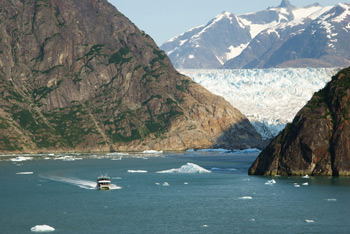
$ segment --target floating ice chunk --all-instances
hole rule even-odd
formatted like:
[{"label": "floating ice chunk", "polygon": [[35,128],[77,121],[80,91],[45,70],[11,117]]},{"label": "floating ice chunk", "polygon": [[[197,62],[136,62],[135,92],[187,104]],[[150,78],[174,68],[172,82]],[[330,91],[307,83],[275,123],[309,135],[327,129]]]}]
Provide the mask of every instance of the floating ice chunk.
[{"label": "floating ice chunk", "polygon": [[249,200],[254,199],[250,196],[241,196],[243,197],[239,197],[238,199],[243,200]]},{"label": "floating ice chunk", "polygon": [[56,230],[52,227],[48,225],[37,225],[31,228],[32,233],[33,232],[51,232]]},{"label": "floating ice chunk", "polygon": [[308,186],[309,184],[310,183],[306,182],[301,185],[305,186]]},{"label": "floating ice chunk", "polygon": [[233,151],[233,153],[238,154],[246,154],[257,153],[261,153],[261,150],[254,148],[252,149],[237,150]]},{"label": "floating ice chunk", "polygon": [[127,153],[113,152],[112,153],[108,153],[105,155],[117,156],[128,155],[128,153]]},{"label": "floating ice chunk", "polygon": [[215,167],[213,168],[209,171],[216,172],[226,172],[235,171],[238,169],[232,168],[217,168]]},{"label": "floating ice chunk", "polygon": [[19,175],[26,175],[33,174],[33,172],[19,172],[15,174]]},{"label": "floating ice chunk", "polygon": [[220,148],[218,149],[201,149],[197,151],[200,152],[219,152],[224,153],[233,152],[230,150]]},{"label": "floating ice chunk", "polygon": [[160,185],[160,183],[158,182],[154,183],[157,185]]},{"label": "floating ice chunk", "polygon": [[161,185],[164,186],[170,186],[168,182],[165,182]]},{"label": "floating ice chunk", "polygon": [[305,222],[310,223],[314,223],[314,220],[307,220],[309,219],[305,220]]},{"label": "floating ice chunk", "polygon": [[56,154],[51,154],[53,153],[47,155],[51,156],[54,156]]},{"label": "floating ice chunk", "polygon": [[56,157],[55,160],[70,161],[80,160],[84,159],[80,157],[68,156],[62,156],[60,157]]},{"label": "floating ice chunk", "polygon": [[209,226],[207,225],[202,225],[203,228],[207,228]]},{"label": "floating ice chunk", "polygon": [[255,222],[255,219],[251,219],[248,221]]},{"label": "floating ice chunk", "polygon": [[210,173],[212,172],[208,170],[204,168],[203,168],[198,165],[192,163],[188,163],[176,169],[165,170],[163,171],[159,171],[156,173],[182,173],[187,174],[204,173]]},{"label": "floating ice chunk", "polygon": [[121,156],[117,158],[115,157],[111,158],[111,160],[118,160],[118,161],[122,160],[122,156]]},{"label": "floating ice chunk", "polygon": [[184,182],[184,185],[188,185],[189,183],[188,182]]},{"label": "floating ice chunk", "polygon": [[141,153],[148,154],[162,154],[163,152],[164,151],[150,150],[146,150]]},{"label": "floating ice chunk", "polygon": [[17,162],[26,161],[34,159],[32,158],[34,157],[19,156],[15,158],[11,158],[10,161]]},{"label": "floating ice chunk", "polygon": [[296,188],[301,186],[298,184],[294,184],[294,188],[295,186]]},{"label": "floating ice chunk", "polygon": [[337,200],[338,199],[330,198],[332,199],[327,199],[328,202],[336,202]]},{"label": "floating ice chunk", "polygon": [[129,170],[126,172],[131,173],[146,173],[149,171],[145,170]]},{"label": "floating ice chunk", "polygon": [[186,152],[194,152],[196,150],[192,149],[187,149]]},{"label": "floating ice chunk", "polygon": [[265,185],[271,185],[276,184],[276,181],[273,179],[267,181],[266,180]]},{"label": "floating ice chunk", "polygon": [[306,176],[302,176],[302,178],[306,178],[307,179],[311,177],[308,175],[304,175]]}]

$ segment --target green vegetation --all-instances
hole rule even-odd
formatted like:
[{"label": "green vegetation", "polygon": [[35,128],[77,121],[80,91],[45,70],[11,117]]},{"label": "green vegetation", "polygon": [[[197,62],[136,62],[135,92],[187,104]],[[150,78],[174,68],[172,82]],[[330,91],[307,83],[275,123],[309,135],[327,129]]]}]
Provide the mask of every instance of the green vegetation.
[{"label": "green vegetation", "polygon": [[128,48],[124,47],[122,47],[119,51],[111,55],[111,56],[108,61],[110,65],[111,64],[113,63],[116,64],[121,64],[126,63],[131,61],[132,57],[126,58],[124,57],[130,53],[130,50]]}]

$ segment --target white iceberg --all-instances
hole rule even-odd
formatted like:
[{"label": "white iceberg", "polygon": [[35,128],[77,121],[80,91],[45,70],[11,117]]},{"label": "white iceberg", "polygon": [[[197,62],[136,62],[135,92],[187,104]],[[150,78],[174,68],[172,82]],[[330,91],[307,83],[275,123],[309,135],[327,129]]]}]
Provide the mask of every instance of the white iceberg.
[{"label": "white iceberg", "polygon": [[32,233],[33,232],[51,232],[56,230],[52,227],[48,225],[37,225],[31,228]]},{"label": "white iceberg", "polygon": [[338,200],[334,198],[331,198],[326,200],[329,202],[336,202]]},{"label": "white iceberg", "polygon": [[141,153],[148,154],[162,154],[163,152],[164,151],[150,150],[146,150]]},{"label": "white iceberg", "polygon": [[19,156],[15,158],[11,158],[10,161],[17,162],[26,161],[31,160],[34,158],[32,157]]},{"label": "white iceberg", "polygon": [[308,182],[306,182],[301,185],[305,186],[308,186],[309,185]]},{"label": "white iceberg", "polygon": [[205,173],[210,173],[212,172],[204,168],[200,167],[200,166],[193,163],[188,163],[176,169],[172,169],[160,171],[156,172],[159,173],[179,173],[188,174]]},{"label": "white iceberg", "polygon": [[129,170],[126,172],[131,173],[146,173],[149,171],[145,170]]},{"label": "white iceberg", "polygon": [[15,174],[19,175],[26,175],[33,174],[33,172],[19,172]]},{"label": "white iceberg", "polygon": [[276,184],[276,181],[273,179],[267,181],[266,180],[265,185],[271,185]]},{"label": "white iceberg", "polygon": [[168,182],[165,182],[161,185],[164,186],[170,186]]},{"label": "white iceberg", "polygon": [[305,220],[305,222],[310,223],[314,223],[314,220]]},{"label": "white iceberg", "polygon": [[238,199],[243,200],[249,200],[254,199],[250,196],[241,196],[243,197],[239,197]]},{"label": "white iceberg", "polygon": [[307,179],[311,177],[308,175],[304,175],[306,176],[303,176],[301,177]]}]

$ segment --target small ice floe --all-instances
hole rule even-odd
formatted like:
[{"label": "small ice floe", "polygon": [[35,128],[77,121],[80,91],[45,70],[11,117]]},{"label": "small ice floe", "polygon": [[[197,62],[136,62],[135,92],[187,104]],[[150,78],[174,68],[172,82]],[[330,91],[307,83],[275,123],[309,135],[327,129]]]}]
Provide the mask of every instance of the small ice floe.
[{"label": "small ice floe", "polygon": [[195,150],[193,149],[187,149],[186,152],[195,152]]},{"label": "small ice floe", "polygon": [[329,202],[336,202],[337,200],[338,199],[331,198],[329,199],[325,199]]},{"label": "small ice floe", "polygon": [[294,187],[300,187],[300,185],[296,183],[294,183]]},{"label": "small ice floe", "polygon": [[33,232],[51,232],[56,230],[52,227],[48,225],[37,225],[31,228],[32,233]]},{"label": "small ice floe", "polygon": [[26,175],[33,174],[33,172],[19,172],[15,174],[19,175]]},{"label": "small ice floe", "polygon": [[84,159],[80,157],[68,156],[62,156],[60,157],[56,157],[55,160],[70,161],[80,160]]},{"label": "small ice floe", "polygon": [[220,168],[212,167],[214,168],[210,169],[210,171],[215,172],[230,172],[235,171],[238,169],[232,168]]},{"label": "small ice floe", "polygon": [[108,153],[105,155],[112,156],[127,156],[130,154],[126,153],[114,152],[112,153]]},{"label": "small ice floe", "polygon": [[19,162],[31,160],[34,158],[32,157],[19,156],[15,158],[11,158],[10,161],[15,162]]},{"label": "small ice floe", "polygon": [[161,185],[164,186],[170,186],[168,182],[165,182]]},{"label": "small ice floe", "polygon": [[145,170],[129,170],[126,172],[131,173],[146,173],[149,171]]},{"label": "small ice floe", "polygon": [[162,185],[158,182],[154,183],[159,186],[160,185]]},{"label": "small ice floe", "polygon": [[221,148],[217,149],[201,149],[196,151],[199,152],[213,152],[224,153],[228,153],[232,152],[232,150],[224,149]]},{"label": "small ice floe", "polygon": [[203,168],[198,165],[192,163],[188,163],[176,169],[172,169],[161,171],[156,172],[159,173],[180,173],[187,174],[204,173],[210,173],[212,172],[208,170],[204,168]]},{"label": "small ice floe", "polygon": [[301,177],[307,179],[311,177],[308,175],[304,175],[306,176],[303,176]]},{"label": "small ice floe", "polygon": [[255,222],[257,220],[253,219],[248,220],[251,222]]},{"label": "small ice floe", "polygon": [[266,180],[265,185],[271,185],[276,184],[276,181],[273,179],[267,181]]},{"label": "small ice floe", "polygon": [[207,228],[209,226],[205,224],[206,225],[202,225],[203,228]]},{"label": "small ice floe", "polygon": [[55,156],[55,154],[51,153],[52,154],[48,154],[48,156]]},{"label": "small ice floe", "polygon": [[243,200],[249,200],[254,199],[250,196],[241,196],[243,197],[238,197],[238,199]]},{"label": "small ice floe", "polygon": [[238,154],[246,154],[257,153],[261,153],[262,151],[258,149],[254,148],[252,149],[236,150],[233,151],[233,153]]},{"label": "small ice floe", "polygon": [[188,182],[184,182],[184,185],[188,185],[189,183]]},{"label": "small ice floe", "polygon": [[112,160],[118,161],[122,160],[122,156],[118,157],[114,157],[110,159]]},{"label": "small ice floe", "polygon": [[310,220],[306,219],[305,222],[310,223],[314,223],[314,220]]},{"label": "small ice floe", "polygon": [[164,151],[150,150],[146,150],[141,153],[146,154],[162,154],[163,152]]},{"label": "small ice floe", "polygon": [[307,182],[301,184],[304,186],[308,186],[310,184]]}]

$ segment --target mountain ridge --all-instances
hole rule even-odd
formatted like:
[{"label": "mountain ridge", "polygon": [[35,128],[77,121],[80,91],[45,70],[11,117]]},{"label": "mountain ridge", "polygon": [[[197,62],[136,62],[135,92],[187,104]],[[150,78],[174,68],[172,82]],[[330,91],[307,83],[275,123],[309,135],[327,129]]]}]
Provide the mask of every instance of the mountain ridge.
[{"label": "mountain ridge", "polygon": [[167,56],[159,49],[151,38],[137,27],[106,0],[68,0],[64,1],[54,0],[19,1],[12,0],[0,2],[0,139],[0,148],[1,152],[88,151],[143,150],[147,149],[168,150],[178,150],[190,148],[205,148],[218,147],[235,148],[256,147],[261,144],[261,139],[244,115],[222,98],[212,94],[175,70]]},{"label": "mountain ridge", "polygon": [[[190,34],[184,33],[163,44],[160,48],[166,52],[177,69],[215,69],[222,68],[227,69],[285,67],[344,67],[349,65],[350,58],[341,53],[348,49],[348,45],[342,41],[348,41],[350,36],[346,32],[348,23],[350,23],[350,14],[347,14],[350,5],[341,4],[331,7],[323,7],[317,3],[304,7],[297,7],[292,5],[287,1],[283,1],[278,7],[270,7],[266,10],[244,14],[236,15],[225,11],[225,15],[236,20],[228,21],[220,14],[209,22],[216,21],[215,25],[207,24],[198,28]],[[343,16],[339,22],[322,19],[322,14],[329,15],[333,12]],[[311,44],[313,48],[319,48],[325,51],[325,54],[307,53]],[[319,21],[327,22],[323,27],[320,22],[318,27],[312,27]],[[345,59],[340,59],[339,52]],[[313,34],[316,29],[318,37]],[[340,43],[334,42],[335,38]],[[230,35],[233,33],[236,38]],[[242,37],[236,35],[243,35]]]}]

